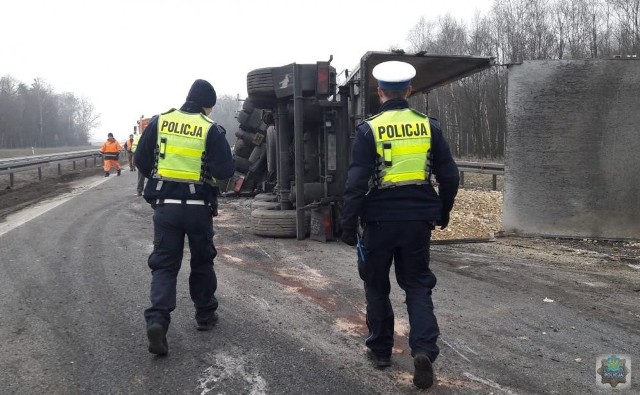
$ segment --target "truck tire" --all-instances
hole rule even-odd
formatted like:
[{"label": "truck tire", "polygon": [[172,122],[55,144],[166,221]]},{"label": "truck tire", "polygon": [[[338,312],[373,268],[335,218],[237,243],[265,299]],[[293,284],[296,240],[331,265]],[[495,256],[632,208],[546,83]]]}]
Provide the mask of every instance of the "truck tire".
[{"label": "truck tire", "polygon": [[247,99],[245,100],[244,101],[241,109],[250,114],[254,109],[254,106],[251,100]]},{"label": "truck tire", "polygon": [[275,93],[272,74],[273,68],[269,67],[267,68],[261,68],[250,71],[247,75],[247,91],[250,96],[273,98],[275,99]]},{"label": "truck tire", "polygon": [[238,113],[237,117],[238,123],[241,125],[246,125],[249,120],[250,116],[250,113],[244,110],[242,110]]},{"label": "truck tire", "polygon": [[[252,211],[251,215],[252,229],[254,234],[261,236],[291,238],[297,236],[296,219],[296,210],[277,210],[257,209]],[[310,214],[305,213],[305,235],[309,235],[310,231]]]},{"label": "truck tire", "polygon": [[243,173],[247,173],[249,169],[250,165],[248,159],[236,156],[235,159],[236,168],[234,169],[238,172]]},{"label": "truck tire", "polygon": [[270,193],[261,193],[254,196],[254,200],[257,201],[273,202],[277,201],[277,195]]},{"label": "truck tire", "polygon": [[275,97],[265,97],[250,95],[251,100],[253,104],[256,109],[263,109],[273,111],[277,106],[277,101]]},{"label": "truck tire", "polygon": [[258,209],[275,210],[279,210],[280,208],[280,203],[278,202],[272,202],[266,201],[254,200],[251,204],[251,209],[253,210]]},{"label": "truck tire", "polygon": [[254,146],[252,145],[247,144],[246,142],[241,139],[237,139],[236,143],[234,145],[233,149],[233,153],[235,157],[248,158],[253,150]]}]

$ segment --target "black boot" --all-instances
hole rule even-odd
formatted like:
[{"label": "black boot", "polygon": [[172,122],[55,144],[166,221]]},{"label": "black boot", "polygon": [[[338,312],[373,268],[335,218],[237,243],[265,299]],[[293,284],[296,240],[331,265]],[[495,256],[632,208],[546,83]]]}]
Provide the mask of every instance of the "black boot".
[{"label": "black boot", "polygon": [[104,177],[109,177],[109,172],[105,172]]},{"label": "black boot", "polygon": [[433,384],[434,376],[432,364],[429,358],[424,354],[419,353],[415,355],[414,360],[414,366],[415,368],[414,373],[413,382],[415,386],[421,389],[425,389],[430,388]]},{"label": "black boot", "polygon": [[374,365],[377,369],[383,369],[388,367],[391,366],[391,360],[390,356],[382,356],[376,355],[374,351],[368,348],[366,354],[369,359],[373,361]]},{"label": "black boot", "polygon": [[214,327],[218,320],[218,316],[217,312],[214,312],[207,320],[203,321],[196,321],[197,323],[197,330],[200,331],[206,331],[210,330]]},{"label": "black boot", "polygon": [[119,168],[117,171],[117,176],[120,176],[121,175],[121,171]]},{"label": "black boot", "polygon": [[167,330],[159,323],[153,323],[147,326],[147,336],[149,341],[149,345],[148,349],[150,353],[158,355],[163,356],[168,354],[168,343],[166,338],[166,334]]}]

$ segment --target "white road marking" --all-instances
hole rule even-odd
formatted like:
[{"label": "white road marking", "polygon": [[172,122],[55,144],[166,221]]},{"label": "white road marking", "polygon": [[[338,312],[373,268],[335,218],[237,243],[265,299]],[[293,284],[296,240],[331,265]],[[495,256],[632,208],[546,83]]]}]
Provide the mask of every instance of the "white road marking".
[{"label": "white road marking", "polygon": [[475,355],[479,355],[478,353],[473,350],[468,346],[467,345],[463,345],[463,347],[467,349],[470,352]]},{"label": "white road marking", "polygon": [[270,307],[268,302],[265,299],[256,297],[252,295],[249,295],[249,297],[255,301],[259,304],[260,304],[262,308],[266,310],[267,309]]},{"label": "white road marking", "polygon": [[242,264],[245,262],[240,258],[238,258],[233,256],[229,254],[223,254],[224,257],[230,261],[234,263]]},{"label": "white road marking", "polygon": [[220,388],[216,389],[216,386],[226,381],[226,388],[229,388],[229,384],[240,381],[240,384],[244,384],[243,388],[234,388],[241,393],[255,395],[267,395],[267,384],[265,379],[256,373],[248,372],[246,368],[247,362],[241,357],[234,357],[221,352],[213,356],[215,363],[206,369],[198,380],[198,389],[201,390],[200,394],[204,395],[212,391],[216,391],[215,394],[225,394]]},{"label": "white road marking", "polygon": [[97,179],[90,179],[71,184],[72,191],[54,198],[37,203],[35,206],[29,207],[7,216],[6,221],[0,224],[0,237],[8,232],[32,220],[54,208],[91,189],[99,185],[109,179],[105,177]]},{"label": "white road marking", "polygon": [[494,382],[490,380],[481,378],[473,375],[473,374],[464,371],[463,375],[469,379],[483,384],[506,393],[510,395],[516,395],[516,393],[511,390],[512,389],[505,388]]},{"label": "white road marking", "polygon": [[448,342],[441,338],[440,340],[449,347],[455,352],[459,355],[466,361],[470,363],[472,362],[463,354],[457,350],[450,344]]},{"label": "white road marking", "polygon": [[267,252],[261,245],[256,246],[273,262],[276,262],[274,258],[270,255]]}]

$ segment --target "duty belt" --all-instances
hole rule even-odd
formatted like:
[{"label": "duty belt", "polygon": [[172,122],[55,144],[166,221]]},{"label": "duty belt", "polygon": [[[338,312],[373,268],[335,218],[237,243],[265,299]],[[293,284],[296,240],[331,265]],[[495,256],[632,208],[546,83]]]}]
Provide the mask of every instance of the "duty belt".
[{"label": "duty belt", "polygon": [[170,199],[157,199],[155,203],[159,205],[166,204],[178,204],[197,205],[206,205],[206,203],[202,200],[190,200]]}]

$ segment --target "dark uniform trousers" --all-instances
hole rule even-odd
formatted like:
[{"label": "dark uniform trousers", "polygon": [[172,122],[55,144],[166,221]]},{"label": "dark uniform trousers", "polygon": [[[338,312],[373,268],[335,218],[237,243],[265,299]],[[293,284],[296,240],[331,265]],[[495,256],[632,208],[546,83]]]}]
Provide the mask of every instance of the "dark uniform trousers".
[{"label": "dark uniform trousers", "polygon": [[367,305],[366,318],[369,334],[365,343],[377,356],[386,357],[391,355],[394,337],[394,313],[389,299],[390,289],[389,273],[391,265],[395,264],[396,281],[405,292],[410,326],[409,343],[413,355],[422,351],[434,362],[440,350],[436,344],[439,333],[437,321],[433,311],[433,305],[431,297],[432,291],[436,284],[436,277],[429,269],[429,256],[431,225],[425,221],[388,221],[383,222],[369,222],[365,224],[363,236],[365,262],[358,256],[358,269],[360,277],[364,282]]},{"label": "dark uniform trousers", "polygon": [[147,324],[157,322],[168,328],[170,321],[170,313],[176,308],[176,286],[178,273],[181,267],[185,235],[188,239],[191,254],[189,284],[190,295],[195,307],[197,321],[207,321],[219,306],[214,294],[217,288],[217,280],[213,267],[213,261],[217,253],[213,241],[214,232],[210,207],[202,205],[170,204],[157,205],[154,214],[154,248],[148,259],[148,264],[152,272],[151,289],[150,293],[151,307],[144,311]]},{"label": "dark uniform trousers", "polygon": [[137,188],[136,188],[138,193],[141,194],[143,193],[145,180],[144,174],[143,176],[141,172],[138,172],[137,177]]}]

